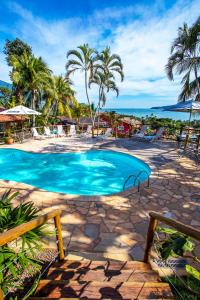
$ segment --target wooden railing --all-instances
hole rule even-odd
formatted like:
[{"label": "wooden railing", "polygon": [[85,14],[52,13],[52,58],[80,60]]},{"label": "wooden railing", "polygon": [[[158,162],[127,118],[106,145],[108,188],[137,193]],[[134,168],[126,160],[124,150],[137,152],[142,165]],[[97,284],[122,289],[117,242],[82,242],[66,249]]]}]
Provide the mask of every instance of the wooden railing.
[{"label": "wooden railing", "polygon": [[188,225],[186,225],[178,221],[173,220],[163,216],[164,215],[155,212],[151,212],[149,213],[150,217],[149,227],[148,229],[146,247],[144,257],[144,262],[146,262],[146,264],[149,260],[150,251],[153,243],[154,235],[157,225],[158,221],[159,221],[165,224],[174,228],[178,231],[182,233],[195,239],[196,240],[200,241],[200,231]]},{"label": "wooden railing", "polygon": [[[20,225],[1,234],[0,237],[0,246],[2,246],[15,240],[21,236],[29,231],[42,225],[51,219],[54,219],[54,223],[56,230],[56,234],[57,244],[59,256],[59,260],[63,260],[65,256],[63,246],[62,233],[60,217],[62,212],[62,211],[58,209],[40,216],[26,223]],[[4,300],[4,298],[2,290],[0,288],[0,300]]]}]

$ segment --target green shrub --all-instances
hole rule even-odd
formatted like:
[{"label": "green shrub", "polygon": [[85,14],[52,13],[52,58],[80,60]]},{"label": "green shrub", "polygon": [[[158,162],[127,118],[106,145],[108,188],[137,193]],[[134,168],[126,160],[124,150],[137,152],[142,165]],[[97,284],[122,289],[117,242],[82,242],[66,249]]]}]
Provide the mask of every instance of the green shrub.
[{"label": "green shrub", "polygon": [[[35,258],[35,253],[42,249],[43,238],[50,234],[50,232],[46,231],[46,225],[42,225],[22,235],[20,239],[18,239],[12,243],[9,243],[0,247],[0,287],[3,291],[5,295],[9,292],[12,287],[20,288],[19,283],[19,279],[25,270],[30,274],[34,274],[40,270],[41,266],[40,261]],[[11,190],[5,192],[2,196],[0,200],[0,233],[3,233],[17,226],[25,223],[30,221],[39,216],[39,211],[32,202],[21,203],[14,207],[13,204],[13,200],[18,196],[18,192],[12,193]]]}]

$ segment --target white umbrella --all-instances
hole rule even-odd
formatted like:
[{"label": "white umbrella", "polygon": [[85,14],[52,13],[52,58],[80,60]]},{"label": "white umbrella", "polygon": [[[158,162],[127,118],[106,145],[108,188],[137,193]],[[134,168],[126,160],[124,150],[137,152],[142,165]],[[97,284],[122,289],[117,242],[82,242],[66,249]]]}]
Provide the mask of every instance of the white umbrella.
[{"label": "white umbrella", "polygon": [[41,115],[41,113],[26,107],[21,105],[17,106],[16,106],[10,109],[2,111],[1,113],[0,111],[0,114],[5,115]]},{"label": "white umbrella", "polygon": [[[34,110],[28,108],[22,105],[18,105],[20,106],[16,106],[10,109],[2,111],[3,112],[0,112],[1,115],[22,115],[20,116],[26,115],[30,115],[34,116],[37,115],[41,115],[41,113]],[[22,141],[24,138],[23,127],[22,130]]]},{"label": "white umbrella", "polygon": [[164,110],[170,111],[185,112],[189,112],[190,114],[189,121],[191,120],[191,116],[193,112],[200,112],[200,102],[191,100],[189,100],[187,101],[178,103],[175,105],[169,106],[165,109]]}]

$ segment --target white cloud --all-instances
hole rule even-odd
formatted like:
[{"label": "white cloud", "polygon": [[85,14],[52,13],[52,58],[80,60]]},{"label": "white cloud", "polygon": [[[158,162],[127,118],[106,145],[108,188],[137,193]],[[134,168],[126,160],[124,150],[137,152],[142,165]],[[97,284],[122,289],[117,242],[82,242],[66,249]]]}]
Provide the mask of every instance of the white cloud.
[{"label": "white cloud", "polygon": [[[121,8],[108,8],[101,11],[96,11],[86,19],[72,18],[48,21],[34,15],[18,4],[14,2],[10,2],[9,9],[19,16],[20,20],[9,30],[13,34],[13,38],[17,36],[24,40],[31,45],[35,54],[43,57],[55,73],[60,74],[65,74],[66,52],[70,49],[72,49],[81,44],[86,42],[95,47],[102,47],[107,44],[111,45],[112,51],[120,55],[124,64],[125,80],[123,83],[118,83],[121,90],[121,95],[128,95],[139,96],[142,94],[158,97],[162,99],[170,97],[176,101],[180,88],[177,81],[173,83],[168,81],[166,77],[164,67],[167,61],[171,42],[176,36],[178,27],[187,22],[190,24],[195,21],[199,14],[200,0],[188,1],[177,1],[174,6],[169,10],[165,10],[164,1],[156,1],[152,7],[135,5]],[[76,74],[73,80],[78,93],[78,97],[81,101],[85,100],[83,80],[82,74]],[[8,80],[8,70],[5,63],[1,64],[1,80]],[[93,90],[91,95],[95,100],[95,93]],[[105,30],[109,31],[108,35],[104,37]],[[110,98],[114,97],[112,94]]]}]

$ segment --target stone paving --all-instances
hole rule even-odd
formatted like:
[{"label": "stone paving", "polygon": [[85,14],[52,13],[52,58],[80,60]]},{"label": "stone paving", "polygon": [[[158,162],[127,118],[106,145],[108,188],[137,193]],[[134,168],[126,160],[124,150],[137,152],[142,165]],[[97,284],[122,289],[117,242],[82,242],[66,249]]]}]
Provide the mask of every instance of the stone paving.
[{"label": "stone paving", "polygon": [[[34,201],[36,205],[44,211],[50,211],[55,208],[59,208],[63,210],[62,217],[62,223],[64,243],[67,252],[77,254],[91,259],[112,258],[120,260],[130,260],[132,259],[141,260],[143,256],[148,225],[148,215],[149,211],[156,211],[200,229],[200,168],[191,160],[187,158],[179,158],[175,143],[167,142],[153,144],[129,139],[120,139],[97,143],[75,139],[73,142],[68,139],[54,139],[56,140],[33,141],[22,144],[12,146],[12,147],[29,151],[42,152],[62,152],[74,150],[92,149],[90,148],[111,149],[121,151],[137,156],[150,164],[153,169],[153,173],[151,177],[151,183],[149,188],[144,184],[138,193],[136,189],[123,192],[116,195],[90,197],[74,195],[68,195],[44,191],[25,184],[0,180],[1,191],[10,187],[20,191],[20,195],[17,201]],[[50,239],[49,244],[54,243]]]}]

